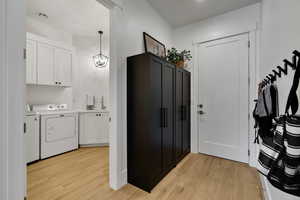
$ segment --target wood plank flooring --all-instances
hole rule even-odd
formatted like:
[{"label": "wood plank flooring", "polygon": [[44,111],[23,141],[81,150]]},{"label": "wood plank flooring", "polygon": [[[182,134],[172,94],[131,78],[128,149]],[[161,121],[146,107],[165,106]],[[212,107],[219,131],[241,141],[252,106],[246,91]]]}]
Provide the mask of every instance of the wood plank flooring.
[{"label": "wood plank flooring", "polygon": [[108,180],[109,169],[108,168],[108,147],[100,147],[98,148],[82,148],[76,151],[68,153],[55,157],[33,164],[28,167],[28,200],[263,200],[258,175],[256,171],[244,164],[199,154],[189,154],[166,178],[149,194],[131,185],[127,185],[118,191],[114,191],[109,187]]}]

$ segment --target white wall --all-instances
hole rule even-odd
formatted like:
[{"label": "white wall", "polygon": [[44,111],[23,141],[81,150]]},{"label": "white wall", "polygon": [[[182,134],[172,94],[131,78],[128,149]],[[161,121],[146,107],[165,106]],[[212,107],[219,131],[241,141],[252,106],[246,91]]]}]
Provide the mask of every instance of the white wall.
[{"label": "white wall", "polygon": [[[72,88],[61,88],[46,86],[34,86],[26,85],[26,103],[33,104],[41,104],[58,103],[56,104],[62,103],[66,103],[72,107]],[[26,17],[26,31],[45,37],[51,40],[62,42],[68,45],[72,46],[73,40],[72,34],[62,30],[57,29],[47,24],[37,20],[31,17]]]},{"label": "white wall", "polygon": [[[190,50],[194,53],[192,61],[196,59],[196,47],[193,46],[193,44],[230,36],[247,32],[254,31],[253,35],[249,36],[254,40],[253,48],[257,43],[258,45],[259,37],[258,37],[261,9],[260,3],[249,6],[218,16],[179,28],[174,30],[173,40],[176,47],[180,49],[185,49]],[[192,152],[198,152],[198,137],[196,105],[197,104],[198,88],[197,90],[198,85],[197,80],[198,80],[196,63],[191,62],[189,66],[193,67],[189,70],[193,73],[192,80],[192,96],[195,98],[192,98],[192,137],[191,146]],[[255,145],[252,144],[252,137],[254,137],[254,133],[250,133],[250,139],[249,143],[251,151],[250,164],[253,165],[255,164],[256,154],[256,150]],[[258,63],[250,63],[251,67],[256,69],[250,69],[256,74],[255,70],[256,70]],[[255,49],[251,51],[251,57],[254,57],[254,61],[259,55],[252,55]],[[250,93],[251,99],[256,97],[252,97],[254,92]],[[255,77],[253,77],[251,81],[255,82]],[[252,121],[250,125],[251,127],[253,122]],[[250,103],[250,108],[251,106],[252,100]],[[255,53],[258,54],[258,51]]]},{"label": "white wall", "polygon": [[172,46],[172,30],[170,26],[150,5],[146,0],[127,0],[125,3],[124,11],[127,18],[127,32],[126,36],[127,36],[126,46],[127,48],[126,53],[128,56],[131,55],[139,54],[144,52],[143,32],[146,32],[164,44],[169,48]]},{"label": "white wall", "polygon": [[[99,37],[79,36],[74,36],[73,39],[73,44],[76,48],[76,62],[73,69],[73,76],[74,80],[73,85],[73,107],[75,108],[84,109],[86,104],[86,95],[92,96],[96,96],[96,105],[100,110],[101,104],[100,106],[102,95],[104,98],[104,105],[108,108],[109,96],[109,64],[104,68],[96,68],[93,61],[92,57],[99,53]],[[103,52],[105,55],[109,56],[109,51],[108,44],[103,45],[105,48]]]},{"label": "white wall", "polygon": [[112,55],[114,59],[111,67],[112,75],[110,76],[112,92],[111,97],[112,102],[111,107],[112,112],[111,115],[112,119],[110,133],[110,140],[112,148],[110,150],[110,163],[114,163],[116,165],[110,165],[110,177],[115,177],[116,175],[121,182],[113,182],[114,178],[110,178],[112,187],[116,190],[127,183],[127,101],[126,58],[136,54],[144,53],[143,32],[147,32],[158,40],[165,44],[169,49],[172,45],[172,30],[170,26],[150,5],[147,0],[125,0],[118,6],[122,6],[119,12],[117,7],[113,14],[112,23],[116,25],[111,29],[114,35],[111,41],[115,51]]},{"label": "white wall", "polygon": [[33,33],[47,38],[53,40],[62,42],[72,46],[72,34],[62,30],[60,30],[47,24],[36,19],[32,17],[27,16],[26,19],[26,27],[27,31]]},{"label": "white wall", "polygon": [[[300,0],[264,0],[262,4],[263,11],[262,20],[262,42],[261,51],[262,55],[261,57],[260,78],[262,79],[274,69],[277,65],[283,66],[282,60],[286,58],[291,60],[292,56],[292,52],[296,49],[300,51],[300,26],[296,25],[300,16],[299,10],[300,6]],[[280,110],[283,114],[285,107],[286,103],[293,76],[293,72],[289,69],[289,75],[279,79],[278,84],[280,95],[279,101],[280,105]]]},{"label": "white wall", "polygon": [[[300,0],[263,0],[262,7],[262,34],[261,57],[260,77],[262,79],[275,67],[283,64],[282,60],[286,58],[290,59],[292,55],[292,51],[296,49],[300,50],[300,26],[297,25],[299,21],[300,15],[299,9],[300,7]],[[290,70],[289,76],[285,76],[278,81],[280,109],[282,114],[284,111],[287,98],[290,89],[293,76],[293,72]],[[286,194],[276,189],[267,182],[267,186],[269,190],[270,200],[295,200],[299,198]]]},{"label": "white wall", "polygon": [[24,148],[23,141],[24,103],[25,63],[23,57],[23,48],[25,48],[25,22],[23,21],[25,14],[25,2],[16,0],[2,0],[0,3],[0,82],[0,200],[19,200],[24,199],[24,183],[25,179],[24,174],[25,164],[23,156]]},{"label": "white wall", "polygon": [[257,25],[260,21],[260,3],[249,6],[230,12],[224,14],[219,16],[214,17],[192,24],[179,28],[175,29],[173,36],[174,43],[177,48],[186,49],[192,49],[192,44],[194,43],[203,42],[227,36],[233,35],[239,33],[248,32],[249,30],[253,30],[253,27],[257,27]]}]

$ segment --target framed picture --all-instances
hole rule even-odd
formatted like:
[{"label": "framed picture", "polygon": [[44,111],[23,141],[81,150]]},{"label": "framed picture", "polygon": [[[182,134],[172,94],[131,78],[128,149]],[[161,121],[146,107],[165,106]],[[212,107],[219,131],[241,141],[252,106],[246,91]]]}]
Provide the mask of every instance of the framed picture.
[{"label": "framed picture", "polygon": [[165,45],[160,42],[148,34],[144,32],[143,34],[144,38],[145,52],[147,53],[151,53],[160,57],[165,58],[166,56],[166,49]]}]

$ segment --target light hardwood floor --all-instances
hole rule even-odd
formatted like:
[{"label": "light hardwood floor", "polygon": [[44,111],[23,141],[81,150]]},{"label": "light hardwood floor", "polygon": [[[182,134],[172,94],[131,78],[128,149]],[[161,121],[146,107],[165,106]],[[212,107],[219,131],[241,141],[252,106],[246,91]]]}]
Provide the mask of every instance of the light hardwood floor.
[{"label": "light hardwood floor", "polygon": [[262,200],[258,175],[256,171],[244,164],[239,163],[200,154],[190,154],[174,169],[161,182],[153,191],[149,194],[131,185],[127,185],[117,192],[109,188],[108,181],[108,148],[104,147],[98,148],[84,148],[33,164],[28,167],[28,200]]}]

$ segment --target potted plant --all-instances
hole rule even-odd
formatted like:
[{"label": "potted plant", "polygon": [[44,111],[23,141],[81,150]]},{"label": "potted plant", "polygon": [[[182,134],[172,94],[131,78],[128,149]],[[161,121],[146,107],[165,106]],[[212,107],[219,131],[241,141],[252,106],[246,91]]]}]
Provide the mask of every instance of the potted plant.
[{"label": "potted plant", "polygon": [[183,68],[185,66],[185,62],[190,61],[192,58],[191,52],[188,50],[179,51],[175,48],[172,48],[168,50],[167,55],[167,60],[172,63],[176,65],[178,67]]}]

